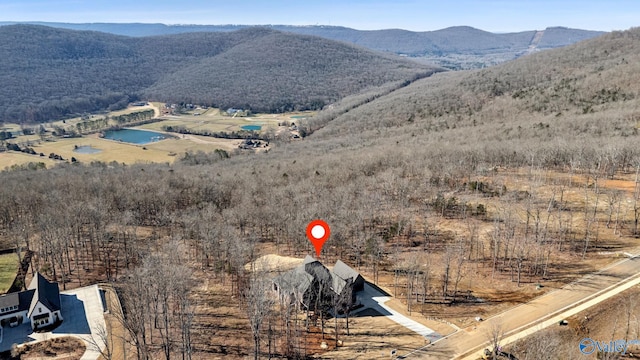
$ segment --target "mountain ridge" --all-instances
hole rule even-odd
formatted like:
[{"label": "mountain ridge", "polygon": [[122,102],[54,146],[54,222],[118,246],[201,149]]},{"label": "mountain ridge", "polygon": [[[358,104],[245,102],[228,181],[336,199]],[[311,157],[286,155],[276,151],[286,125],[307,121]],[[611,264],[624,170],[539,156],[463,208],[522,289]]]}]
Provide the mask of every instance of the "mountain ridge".
[{"label": "mountain ridge", "polygon": [[[183,24],[175,25],[170,25],[159,23],[67,23],[45,22],[26,22],[24,23],[79,30],[90,30],[135,37],[194,32],[223,32],[234,31],[242,28],[257,27],[271,28],[275,30],[323,37],[331,39],[356,43],[373,49],[398,53],[405,52],[409,55],[417,55],[433,50],[431,48],[415,44],[410,47],[403,45],[395,40],[381,43],[373,41],[375,37],[388,37],[395,34],[401,37],[407,37],[437,46],[439,50],[444,52],[461,51],[458,47],[450,48],[441,45],[449,41],[442,36],[485,36],[498,45],[504,46],[512,42],[520,49],[524,49],[528,43],[522,42],[522,37],[533,36],[537,30],[529,30],[505,33],[495,33],[465,25],[455,26],[429,31],[414,31],[399,29],[359,30],[342,26],[320,25],[244,25],[240,24],[210,25]],[[604,34],[606,32],[577,29],[557,26],[544,29],[555,31],[561,28],[566,36],[571,36],[570,40],[564,42],[563,45]],[[491,44],[478,44],[477,38],[472,37],[464,41],[475,46],[469,47],[464,51],[477,51],[491,49]],[[19,23],[20,22],[0,22],[0,26]]]},{"label": "mountain ridge", "polygon": [[[389,81],[409,81],[436,71],[434,66],[423,65],[401,58],[344,43],[311,36],[288,33],[266,28],[247,28],[232,32],[205,32],[135,38],[98,32],[62,29],[36,25],[0,26],[0,51],[7,55],[0,59],[0,78],[4,85],[0,90],[0,120],[7,122],[40,122],[80,113],[120,107],[143,96],[150,100],[192,103],[218,107],[240,107],[260,112],[266,112],[315,109],[367,88],[380,86]],[[289,70],[278,72],[279,79],[272,75],[277,68]],[[317,66],[324,66],[323,76],[318,75]],[[284,85],[273,87],[277,82]],[[295,49],[290,43],[298,44]]]}]

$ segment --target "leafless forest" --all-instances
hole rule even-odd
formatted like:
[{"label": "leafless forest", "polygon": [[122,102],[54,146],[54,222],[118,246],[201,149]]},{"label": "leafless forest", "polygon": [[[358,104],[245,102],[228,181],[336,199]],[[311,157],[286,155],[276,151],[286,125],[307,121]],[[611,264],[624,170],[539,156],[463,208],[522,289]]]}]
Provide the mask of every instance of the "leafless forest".
[{"label": "leafless forest", "polygon": [[[0,233],[8,245],[34,250],[33,265],[66,286],[84,285],[87,281],[112,281],[120,291],[125,312],[124,324],[136,358],[199,358],[254,355],[253,340],[257,336],[261,353],[294,358],[308,355],[301,350],[303,328],[284,305],[268,304],[257,289],[264,285],[259,275],[247,273],[243,265],[268,252],[300,257],[313,251],[303,232],[308,221],[321,217],[331,225],[332,233],[322,257],[347,260],[374,282],[387,278],[385,285],[403,298],[409,310],[424,311],[470,300],[479,289],[470,281],[472,274],[483,274],[516,295],[524,285],[542,281],[564,282],[592,267],[588,261],[603,252],[623,251],[637,240],[640,211],[638,128],[640,117],[640,30],[632,29],[560,49],[544,52],[486,70],[440,73],[398,89],[392,85],[335,103],[304,125],[310,135],[300,142],[280,142],[270,152],[221,159],[215,154],[198,154],[177,165],[145,164],[130,166],[103,163],[63,165],[49,170],[4,172],[0,174]],[[203,320],[201,297],[193,289],[204,280],[226,285],[228,304],[244,313],[247,348],[222,349],[203,334],[221,325],[215,320]]]}]

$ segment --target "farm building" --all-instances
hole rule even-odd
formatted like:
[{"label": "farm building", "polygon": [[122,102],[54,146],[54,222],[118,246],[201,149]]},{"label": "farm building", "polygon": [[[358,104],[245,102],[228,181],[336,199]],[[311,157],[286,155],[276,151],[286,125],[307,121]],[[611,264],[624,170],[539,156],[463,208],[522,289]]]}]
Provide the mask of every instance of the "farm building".
[{"label": "farm building", "polygon": [[33,330],[52,325],[63,320],[61,313],[59,288],[57,283],[50,282],[39,273],[36,273],[26,291],[8,294],[0,296],[0,325],[4,326],[8,325],[12,326],[16,326],[24,322],[29,321]]}]

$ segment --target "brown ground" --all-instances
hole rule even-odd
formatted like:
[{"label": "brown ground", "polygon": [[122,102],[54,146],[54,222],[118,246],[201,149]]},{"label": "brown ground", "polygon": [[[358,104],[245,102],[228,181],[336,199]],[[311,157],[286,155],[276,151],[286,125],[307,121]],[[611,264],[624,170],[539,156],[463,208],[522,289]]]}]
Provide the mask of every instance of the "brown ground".
[{"label": "brown ground", "polygon": [[[395,349],[400,353],[405,353],[415,348],[417,344],[424,344],[424,338],[379,314],[374,311],[365,310],[356,317],[350,319],[349,323],[350,329],[350,336],[342,335],[339,339],[343,339],[343,345],[332,351],[319,355],[319,358],[326,359],[389,359],[391,351]],[[342,319],[340,319],[341,332],[344,332]],[[333,337],[334,332],[332,328],[329,336]],[[330,321],[332,327],[333,321]]]},{"label": "brown ground", "polygon": [[[125,359],[129,358],[135,353],[131,346],[127,341],[127,334],[119,319],[122,315],[122,309],[116,293],[114,289],[108,286],[104,286],[100,289],[105,290],[106,304],[109,312],[104,314],[109,338],[107,346],[110,350],[113,359]],[[103,356],[99,359],[106,360]]]},{"label": "brown ground", "polygon": [[[605,226],[607,205],[605,191],[610,189],[621,190],[628,199],[632,196],[635,174],[628,174],[614,179],[598,180],[601,192],[598,208],[599,237],[584,262],[579,254],[571,251],[554,251],[547,279],[523,275],[521,287],[512,281],[509,269],[501,269],[493,274],[489,264],[477,261],[467,261],[460,285],[460,292],[469,291],[482,302],[458,303],[451,306],[434,303],[412,305],[411,317],[444,335],[454,330],[446,322],[462,327],[470,325],[476,315],[486,318],[559,287],[583,275],[619,259],[622,253],[637,246],[637,240],[630,236],[630,226],[621,223],[617,233]],[[251,355],[252,348],[251,335],[247,318],[239,304],[241,300],[232,296],[231,277],[213,274],[210,270],[202,271],[194,263],[195,278],[200,280],[194,292],[194,301],[196,305],[196,321],[193,330],[194,359],[240,359]],[[317,332],[307,333],[308,345],[307,353],[326,358],[380,358],[389,356],[390,349],[406,350],[418,347],[423,343],[422,338],[380,316],[362,316],[351,320],[351,336],[344,335],[344,324],[340,323],[343,345],[334,350],[332,323],[327,324],[328,351],[320,349],[321,337]],[[563,198],[574,208],[574,232],[582,231],[584,203],[594,206],[595,198],[593,192],[585,199],[585,176],[574,175],[571,179],[567,174],[546,172],[532,175],[527,170],[500,173],[491,180],[497,184],[504,183],[510,192],[533,191],[547,199],[562,186],[564,190]],[[398,295],[387,304],[407,315],[405,278],[401,277],[397,288],[394,287],[393,267],[388,257],[379,274],[378,285],[390,294]],[[427,221],[441,233],[451,232],[453,237],[469,236],[469,225],[461,220],[432,217]],[[399,259],[404,259],[425,252],[421,245],[411,246],[405,238],[389,240],[387,251],[396,243],[400,245]],[[478,195],[460,194],[461,199],[486,204],[490,216],[504,205],[495,198],[489,198]],[[67,288],[103,281],[104,271],[98,268],[82,274],[82,283],[77,282],[75,273]],[[285,257],[265,256],[263,263],[273,265],[279,270],[297,265],[301,256]],[[476,223],[479,236],[486,242],[493,224],[479,219],[471,219]],[[122,330],[112,326],[116,338],[114,351],[124,357],[121,336]],[[258,252],[262,254],[283,253],[269,243],[261,243]],[[522,202],[514,202],[512,211],[521,218],[525,215]],[[621,215],[623,220],[630,221],[629,203],[625,198]],[[357,269],[369,280],[373,279],[372,269],[367,265]],[[432,290],[438,292],[439,276],[437,268],[433,278]],[[591,329],[605,329],[608,322],[597,324],[593,319]],[[331,265],[335,260],[328,251],[323,261]],[[148,238],[147,229],[139,228],[139,239]],[[433,253],[434,269],[439,259],[438,252]],[[421,221],[416,221],[415,228],[422,229]],[[536,290],[537,283],[545,284],[543,289]],[[601,317],[608,320],[613,314],[605,314]],[[107,322],[114,324],[112,317],[107,316]],[[553,180],[535,182],[543,177]],[[127,347],[129,359],[134,354]],[[633,325],[639,328],[636,336],[640,337],[640,325]],[[602,334],[612,333],[608,330],[603,330]],[[575,234],[578,243],[581,235]],[[546,204],[537,205],[546,208]],[[569,343],[574,340],[564,339]]]},{"label": "brown ground", "polygon": [[83,342],[77,338],[67,337],[63,338],[54,338],[54,339],[34,344],[30,344],[20,347],[20,360],[79,360],[85,351],[85,346]]}]

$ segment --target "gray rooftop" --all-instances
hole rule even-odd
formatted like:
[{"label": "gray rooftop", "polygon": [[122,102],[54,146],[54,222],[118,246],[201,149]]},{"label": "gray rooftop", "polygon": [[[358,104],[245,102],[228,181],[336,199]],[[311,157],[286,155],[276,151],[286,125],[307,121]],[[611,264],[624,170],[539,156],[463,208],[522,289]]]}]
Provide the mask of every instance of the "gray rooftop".
[{"label": "gray rooftop", "polygon": [[344,280],[352,279],[354,281],[360,274],[355,270],[340,260],[337,260],[337,261],[333,269],[333,273],[334,273]]}]

